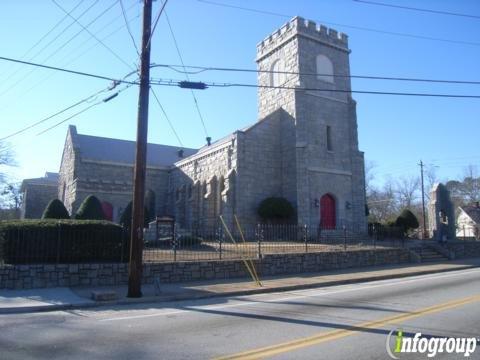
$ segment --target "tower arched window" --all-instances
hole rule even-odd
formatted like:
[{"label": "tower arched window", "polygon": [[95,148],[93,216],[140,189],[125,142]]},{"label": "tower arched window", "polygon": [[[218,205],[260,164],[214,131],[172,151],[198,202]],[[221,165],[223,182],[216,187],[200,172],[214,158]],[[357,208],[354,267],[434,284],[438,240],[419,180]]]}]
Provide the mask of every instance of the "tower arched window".
[{"label": "tower arched window", "polygon": [[284,61],[281,59],[277,59],[272,65],[270,71],[271,71],[270,76],[270,85],[273,86],[279,86],[284,84],[286,80],[285,67]]},{"label": "tower arched window", "polygon": [[334,83],[334,76],[333,78],[334,72],[333,65],[330,59],[326,56],[322,54],[318,54],[316,58],[316,66],[317,80],[319,80],[330,83]]}]

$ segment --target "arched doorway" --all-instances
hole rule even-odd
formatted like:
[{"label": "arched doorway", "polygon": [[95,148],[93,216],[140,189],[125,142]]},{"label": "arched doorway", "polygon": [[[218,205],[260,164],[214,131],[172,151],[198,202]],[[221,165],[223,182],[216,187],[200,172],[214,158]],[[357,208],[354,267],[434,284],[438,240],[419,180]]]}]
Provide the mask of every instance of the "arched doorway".
[{"label": "arched doorway", "polygon": [[113,208],[112,204],[106,201],[105,201],[100,205],[102,205],[102,209],[105,216],[105,219],[111,221],[113,220]]},{"label": "arched doorway", "polygon": [[335,229],[336,225],[336,206],[334,197],[330,194],[326,194],[321,197],[320,204],[320,224],[322,229]]}]

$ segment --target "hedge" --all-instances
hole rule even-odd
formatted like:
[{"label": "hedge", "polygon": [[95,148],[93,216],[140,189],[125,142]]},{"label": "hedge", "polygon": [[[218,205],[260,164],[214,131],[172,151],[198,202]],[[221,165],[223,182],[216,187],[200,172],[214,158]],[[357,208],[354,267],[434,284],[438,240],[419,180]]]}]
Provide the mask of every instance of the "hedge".
[{"label": "hedge", "polygon": [[265,221],[272,221],[277,222],[282,221],[286,221],[290,220],[294,217],[295,213],[294,207],[291,204],[287,199],[280,197],[271,197],[263,200],[259,205],[257,211],[259,216]]},{"label": "hedge", "polygon": [[58,263],[127,262],[129,255],[129,243],[121,226],[107,221],[86,220],[57,220],[45,219],[43,220],[16,220],[0,222],[0,260],[7,264]]}]

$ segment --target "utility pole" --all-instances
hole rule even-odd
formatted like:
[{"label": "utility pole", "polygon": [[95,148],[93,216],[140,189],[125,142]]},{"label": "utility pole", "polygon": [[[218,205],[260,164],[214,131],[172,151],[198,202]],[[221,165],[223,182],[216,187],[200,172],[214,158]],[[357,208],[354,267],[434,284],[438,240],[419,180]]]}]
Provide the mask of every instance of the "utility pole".
[{"label": "utility pole", "polygon": [[131,242],[129,268],[128,291],[127,297],[137,298],[142,296],[141,286],[142,270],[143,236],[144,214],[144,202],[146,167],[147,145],[148,120],[150,65],[150,57],[152,4],[152,0],[144,0],[143,13],[143,25],[142,42],[140,58],[140,80],[138,106],[136,153],[134,173],[134,184],[132,213]]},{"label": "utility pole", "polygon": [[427,236],[426,221],[425,202],[424,183],[424,165],[422,159],[419,164],[421,171],[421,180],[422,200],[422,204],[423,224],[423,238],[425,239]]}]

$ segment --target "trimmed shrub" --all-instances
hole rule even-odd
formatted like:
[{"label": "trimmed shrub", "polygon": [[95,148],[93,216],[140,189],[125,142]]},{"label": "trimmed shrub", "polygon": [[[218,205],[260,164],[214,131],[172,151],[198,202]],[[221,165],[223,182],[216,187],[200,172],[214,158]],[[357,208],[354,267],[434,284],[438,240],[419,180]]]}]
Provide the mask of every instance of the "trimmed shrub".
[{"label": "trimmed shrub", "polygon": [[121,226],[107,221],[59,220],[16,220],[0,222],[0,256],[6,264],[58,263],[127,262],[129,257],[129,243]]},{"label": "trimmed shrub", "polygon": [[58,199],[53,199],[55,200],[51,200],[45,209],[42,216],[42,219],[70,219],[70,216],[67,210],[62,202]]},{"label": "trimmed shrub", "polygon": [[[133,204],[131,200],[124,210],[120,218],[120,222],[119,222],[124,228],[129,229],[130,229],[132,220],[132,208]],[[148,228],[148,225],[150,220],[149,213],[147,207],[145,207],[144,210],[144,228]]]},{"label": "trimmed shrub", "polygon": [[295,211],[292,205],[287,199],[279,197],[271,197],[263,200],[260,204],[258,208],[258,214],[264,221],[283,222],[290,220],[294,217]]},{"label": "trimmed shrub", "polygon": [[417,218],[416,217],[410,210],[406,209],[404,209],[398,217],[395,222],[395,225],[402,228],[406,232],[407,232],[412,229],[415,229],[419,227],[419,223]]},{"label": "trimmed shrub", "polygon": [[105,220],[105,215],[103,211],[101,203],[98,198],[92,195],[88,195],[81,204],[75,216],[75,219],[82,220]]},{"label": "trimmed shrub", "polygon": [[185,247],[196,246],[201,245],[202,241],[202,238],[197,236],[189,235],[183,235],[178,237],[177,238],[177,243],[179,247]]}]

